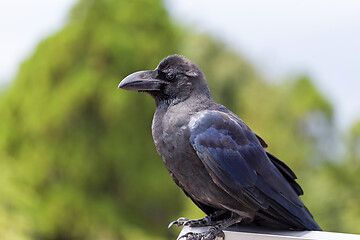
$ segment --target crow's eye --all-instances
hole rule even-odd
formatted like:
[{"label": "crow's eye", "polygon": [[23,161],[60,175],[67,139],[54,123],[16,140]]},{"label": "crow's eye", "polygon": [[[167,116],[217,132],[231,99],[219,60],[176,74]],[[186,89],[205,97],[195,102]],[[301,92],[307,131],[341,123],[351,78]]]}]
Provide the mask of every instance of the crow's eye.
[{"label": "crow's eye", "polygon": [[175,78],[175,74],[172,72],[170,72],[166,74],[166,78],[169,80],[173,80]]}]

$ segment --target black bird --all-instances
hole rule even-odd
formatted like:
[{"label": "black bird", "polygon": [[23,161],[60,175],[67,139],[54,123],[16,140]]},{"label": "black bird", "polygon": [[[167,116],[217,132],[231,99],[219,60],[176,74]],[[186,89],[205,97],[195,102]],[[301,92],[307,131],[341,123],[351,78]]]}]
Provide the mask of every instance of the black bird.
[{"label": "black bird", "polygon": [[162,158],[174,181],[195,204],[208,215],[204,219],[192,220],[180,218],[170,224],[194,226],[212,226],[206,233],[189,233],[184,236],[188,239],[214,239],[216,235],[223,236],[222,229],[237,223],[298,230],[321,230],[299,197],[303,192],[300,186],[295,182],[296,176],[288,166],[273,155],[266,151],[267,144],[246,125],[239,117],[223,106],[213,101],[203,73],[196,64],[180,55],[171,55],[161,61],[155,70],[135,72],[121,81],[119,88],[149,93],[155,100],[156,110],[152,124],[152,134],[157,151]]}]

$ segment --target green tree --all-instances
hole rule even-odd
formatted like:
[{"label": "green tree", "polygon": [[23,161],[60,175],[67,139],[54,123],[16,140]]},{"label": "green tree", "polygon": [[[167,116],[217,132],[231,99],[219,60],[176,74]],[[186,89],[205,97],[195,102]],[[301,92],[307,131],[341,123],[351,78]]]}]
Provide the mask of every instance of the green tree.
[{"label": "green tree", "polygon": [[50,239],[145,239],[167,233],[165,226],[171,216],[179,211],[181,203],[177,198],[178,192],[173,186],[167,172],[156,153],[151,140],[150,124],[154,109],[152,100],[146,96],[118,92],[117,86],[122,77],[137,69],[152,68],[165,56],[176,51],[176,33],[161,2],[144,0],[132,1],[84,1],[79,2],[73,10],[65,27],[58,33],[41,42],[32,56],[23,63],[13,85],[1,96],[0,107],[1,122],[0,129],[1,167],[2,171],[1,178],[5,185],[0,211],[7,219],[0,220],[1,228],[16,232],[19,238]]},{"label": "green tree", "polygon": [[[151,120],[155,107],[150,96],[117,90],[117,85],[122,78],[131,72],[144,69],[153,69],[162,58],[172,53],[180,53],[195,61],[204,70],[215,100],[229,108],[236,113],[270,145],[269,150],[278,156],[295,170],[305,191],[304,200],[325,230],[346,230],[346,222],[355,214],[349,214],[344,218],[344,224],[336,225],[336,220],[330,220],[332,215],[341,216],[341,207],[335,193],[331,199],[325,197],[336,189],[345,187],[341,180],[347,172],[345,167],[328,164],[328,151],[322,151],[324,142],[332,128],[332,107],[306,76],[271,84],[242,56],[210,36],[188,33],[190,29],[172,23],[161,1],[145,0],[128,1],[104,0],[81,1],[74,7],[64,28],[56,34],[41,42],[32,56],[23,63],[13,84],[0,95],[0,180],[2,184],[0,191],[0,239],[151,239],[173,237],[176,231],[167,231],[167,223],[183,214],[189,217],[199,217],[203,215],[172,181],[153,145],[150,128]],[[354,172],[347,181],[353,182],[356,177]],[[347,205],[360,210],[353,201]]]},{"label": "green tree", "polygon": [[360,208],[358,202],[360,198],[360,182],[358,177],[360,173],[360,156],[359,152],[360,142],[360,121],[351,128],[345,142],[345,151],[340,161],[329,163],[321,169],[318,172],[315,184],[312,188],[319,189],[311,197],[315,204],[316,211],[329,228],[335,231],[354,233],[360,233]]}]

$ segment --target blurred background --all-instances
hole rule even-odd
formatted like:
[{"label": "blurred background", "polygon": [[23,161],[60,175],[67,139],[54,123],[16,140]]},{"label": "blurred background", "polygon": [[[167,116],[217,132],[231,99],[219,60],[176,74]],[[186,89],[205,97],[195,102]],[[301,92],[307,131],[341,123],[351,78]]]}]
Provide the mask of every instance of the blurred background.
[{"label": "blurred background", "polygon": [[315,1],[243,1],[167,0],[73,0],[35,1],[13,0],[0,3],[0,212],[0,239],[22,240],[109,239],[174,239],[180,229],[167,229],[167,223],[181,216],[196,218],[204,216],[172,181],[153,145],[150,128],[155,105],[148,95],[116,90],[120,80],[131,72],[146,69],[154,69],[162,58],[175,53],[182,54],[195,61],[206,74],[214,99],[236,113],[270,145],[269,150],[290,166],[296,173],[305,192],[303,200],[324,230],[360,234],[360,95],[360,80],[358,76],[360,47],[360,2],[353,0]]}]

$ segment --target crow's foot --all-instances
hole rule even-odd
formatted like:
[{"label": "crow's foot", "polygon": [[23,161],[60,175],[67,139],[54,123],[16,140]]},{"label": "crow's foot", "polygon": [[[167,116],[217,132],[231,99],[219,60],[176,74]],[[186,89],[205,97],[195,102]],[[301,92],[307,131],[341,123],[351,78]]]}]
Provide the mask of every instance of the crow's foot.
[{"label": "crow's foot", "polygon": [[183,217],[180,218],[175,221],[171,222],[168,226],[169,229],[174,224],[179,227],[182,226],[196,227],[211,226],[218,224],[220,222],[215,220],[217,218],[226,212],[222,210],[219,211],[217,211],[201,219],[193,220],[188,219]]},{"label": "crow's foot", "polygon": [[213,227],[208,230],[208,231],[201,233],[197,233],[189,232],[181,236],[179,239],[192,240],[220,240],[220,239],[224,240],[225,238],[225,236],[223,232],[216,227]]},{"label": "crow's foot", "polygon": [[[189,232],[181,236],[179,239],[192,240],[209,240],[222,239],[226,238],[222,230],[236,223],[237,223],[241,222],[243,218],[240,216],[236,215],[226,219],[215,221],[217,223],[215,224],[206,231],[202,233],[199,233]],[[211,214],[207,217],[213,222],[215,222],[211,218]],[[204,219],[200,219],[200,221],[202,220],[206,219],[205,217]]]}]

